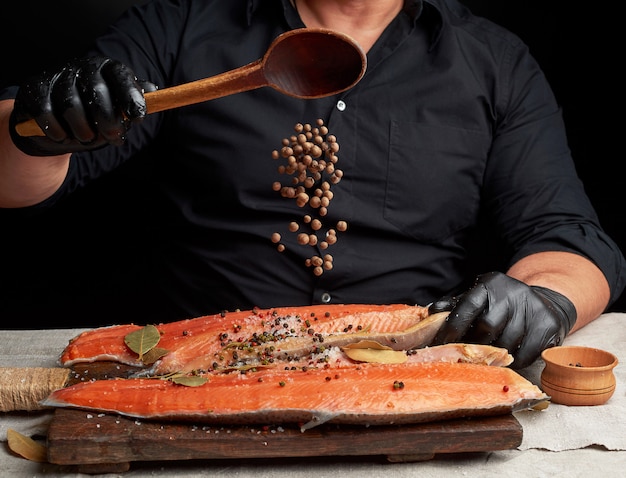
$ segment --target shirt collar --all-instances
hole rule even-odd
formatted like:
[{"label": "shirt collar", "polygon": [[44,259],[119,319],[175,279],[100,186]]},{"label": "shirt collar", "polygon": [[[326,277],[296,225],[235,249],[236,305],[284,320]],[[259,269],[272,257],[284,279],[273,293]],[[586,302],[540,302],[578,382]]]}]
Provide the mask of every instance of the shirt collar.
[{"label": "shirt collar", "polygon": [[414,18],[414,22],[417,22],[418,18],[423,22],[425,28],[429,31],[430,45],[431,50],[439,40],[444,29],[447,17],[443,14],[440,0],[406,0],[406,3],[412,3],[419,4],[419,15]]},{"label": "shirt collar", "polygon": [[420,22],[422,27],[429,31],[430,49],[432,49],[438,41],[444,28],[444,23],[446,22],[446,18],[442,11],[441,0],[404,0],[403,12],[409,17],[414,27]]},{"label": "shirt collar", "polygon": [[[437,42],[443,29],[444,21],[439,0],[404,0],[403,12],[408,15],[414,24],[419,20],[424,22],[424,26],[430,30],[431,49]],[[247,24],[250,25],[254,14],[261,2],[267,0],[248,0],[247,17]],[[290,18],[294,12],[294,8],[291,0],[281,0],[285,14],[286,19]]]}]

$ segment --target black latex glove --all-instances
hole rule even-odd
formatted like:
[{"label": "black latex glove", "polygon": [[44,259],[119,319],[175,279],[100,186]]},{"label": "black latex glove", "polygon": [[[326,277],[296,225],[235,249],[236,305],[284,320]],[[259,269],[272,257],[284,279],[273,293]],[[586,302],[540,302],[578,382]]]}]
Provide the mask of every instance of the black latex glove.
[{"label": "black latex glove", "polygon": [[[104,57],[93,57],[70,62],[59,71],[43,73],[29,79],[19,88],[11,117],[10,128],[12,138],[17,147],[29,155],[46,156],[97,149],[108,144],[119,145],[123,144],[131,124],[142,120],[147,112],[143,92],[157,89],[152,83],[138,80],[132,70],[118,61]],[[22,137],[15,130],[15,125],[33,118],[45,133],[45,136]]]},{"label": "black latex glove", "polygon": [[543,287],[529,286],[500,272],[491,272],[478,277],[474,286],[461,295],[454,297],[445,297],[432,304],[429,308],[430,313],[450,311],[449,315],[433,341],[432,345],[455,342],[487,344],[505,348],[515,357],[512,367],[519,369],[529,365],[538,358],[543,350],[550,347],[560,345],[575,323],[577,316],[575,308],[571,301],[559,293]]}]

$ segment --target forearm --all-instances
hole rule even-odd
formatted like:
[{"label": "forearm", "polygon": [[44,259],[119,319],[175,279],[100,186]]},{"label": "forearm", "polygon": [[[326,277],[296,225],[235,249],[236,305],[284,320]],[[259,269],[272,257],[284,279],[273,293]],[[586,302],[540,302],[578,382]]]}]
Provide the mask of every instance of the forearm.
[{"label": "forearm", "polygon": [[9,130],[9,118],[13,104],[12,100],[0,101],[0,207],[5,208],[23,207],[36,204],[51,196],[60,186],[64,180],[69,166],[69,154],[50,157],[32,157],[25,154],[15,147],[10,137]]},{"label": "forearm", "polygon": [[565,295],[574,305],[577,312],[577,320],[572,331],[580,328],[597,318],[606,309],[610,296],[610,291],[608,283],[603,273],[589,260],[579,255],[571,253],[554,251],[534,254],[520,260],[510,268],[507,274],[529,285],[543,286]]}]

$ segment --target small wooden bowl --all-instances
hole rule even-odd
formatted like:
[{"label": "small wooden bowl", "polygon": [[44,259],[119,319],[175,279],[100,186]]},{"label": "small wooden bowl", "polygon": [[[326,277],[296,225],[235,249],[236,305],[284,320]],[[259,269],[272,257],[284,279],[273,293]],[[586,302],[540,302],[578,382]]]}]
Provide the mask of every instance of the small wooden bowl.
[{"label": "small wooden bowl", "polygon": [[617,357],[609,352],[594,348],[578,346],[559,346],[544,350],[541,355],[546,364],[541,375],[541,387],[546,394],[550,395],[552,402],[567,405],[597,405],[604,404],[614,393],[616,382],[613,370],[618,363]]}]

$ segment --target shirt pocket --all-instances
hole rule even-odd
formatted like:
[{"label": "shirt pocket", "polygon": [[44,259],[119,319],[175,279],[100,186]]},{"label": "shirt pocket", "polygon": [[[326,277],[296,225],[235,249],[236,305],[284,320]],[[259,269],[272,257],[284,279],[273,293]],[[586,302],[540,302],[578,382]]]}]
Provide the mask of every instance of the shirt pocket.
[{"label": "shirt pocket", "polygon": [[425,242],[441,241],[458,231],[472,225],[476,220],[480,204],[482,183],[491,137],[484,133],[459,128],[398,121],[392,121],[390,127],[390,143],[384,211],[384,219],[409,236]]}]

